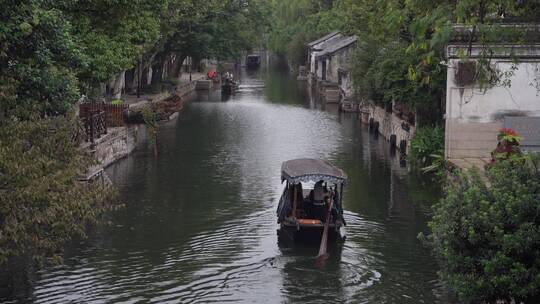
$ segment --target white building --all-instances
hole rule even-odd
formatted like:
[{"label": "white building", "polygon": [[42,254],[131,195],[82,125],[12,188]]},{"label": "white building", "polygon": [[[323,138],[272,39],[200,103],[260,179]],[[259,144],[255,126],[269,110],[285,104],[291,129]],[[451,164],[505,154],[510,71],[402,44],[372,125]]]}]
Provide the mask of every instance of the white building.
[{"label": "white building", "polygon": [[331,44],[337,40],[341,39],[342,35],[337,30],[316,40],[311,42],[306,45],[308,50],[308,63],[310,78],[316,74],[316,58],[318,54],[324,50],[324,48]]},{"label": "white building", "polygon": [[315,73],[318,80],[325,81],[338,86],[345,97],[351,97],[353,91],[351,78],[349,72],[350,62],[358,40],[356,36],[352,36],[348,37],[342,37],[329,44],[321,51],[316,54],[315,59]]},{"label": "white building", "polygon": [[308,52],[308,66],[309,74],[307,77],[311,85],[315,86],[324,99],[326,103],[341,103],[345,102],[350,108],[353,90],[352,85],[351,78],[349,74],[349,66],[352,53],[357,42],[357,36],[344,36],[338,32],[333,32],[307,44]]},{"label": "white building", "polygon": [[[463,168],[463,161],[477,160],[489,161],[491,151],[497,147],[497,134],[502,127],[511,128],[515,130],[525,139],[522,144],[523,149],[540,150],[540,45],[489,45],[489,49],[494,51],[491,56],[491,66],[503,80],[507,80],[510,85],[501,85],[481,87],[476,79],[475,63],[482,54],[483,46],[475,44],[469,49],[468,43],[455,43],[447,46],[447,56],[448,60],[446,110],[445,151],[446,158]],[[470,53],[468,62],[461,59],[463,54],[467,54]],[[518,58],[517,65],[512,59]]]}]

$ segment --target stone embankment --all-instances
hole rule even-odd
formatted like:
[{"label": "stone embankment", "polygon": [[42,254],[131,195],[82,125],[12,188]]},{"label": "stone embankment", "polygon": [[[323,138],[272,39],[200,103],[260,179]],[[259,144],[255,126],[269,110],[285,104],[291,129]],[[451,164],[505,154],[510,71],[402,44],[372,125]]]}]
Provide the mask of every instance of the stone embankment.
[{"label": "stone embankment", "polygon": [[94,141],[93,143],[85,142],[81,147],[90,153],[97,163],[87,170],[80,180],[86,182],[97,182],[109,183],[109,180],[104,171],[105,168],[128,155],[136,149],[137,145],[145,135],[144,120],[142,116],[142,109],[149,105],[153,111],[158,115],[158,121],[167,121],[173,119],[178,116],[178,112],[182,110],[185,102],[193,98],[195,92],[196,82],[194,81],[175,88],[175,91],[143,96],[139,98],[129,97],[124,101],[130,105],[129,111],[127,114],[126,125],[121,127],[107,128],[107,133]]},{"label": "stone embankment", "polygon": [[82,148],[89,152],[96,162],[96,164],[88,169],[85,175],[80,179],[81,181],[92,182],[98,181],[103,183],[108,184],[109,180],[104,171],[104,169],[113,163],[125,157],[135,149],[137,144],[141,126],[137,125],[130,125],[123,127],[109,128],[107,134],[99,138],[93,143],[87,143],[83,144]]},{"label": "stone embankment", "polygon": [[416,130],[416,127],[405,120],[399,117],[394,112],[388,112],[383,108],[375,106],[371,106],[362,109],[360,114],[363,122],[369,124],[370,130],[371,130],[380,134],[388,140],[392,149],[396,148],[403,154],[408,154],[410,147],[410,142]]},{"label": "stone embankment", "polygon": [[183,108],[184,103],[189,100],[192,99],[195,93],[196,83],[194,80],[193,82],[177,87],[174,93],[162,93],[145,97],[143,100],[138,101],[131,103],[129,111],[126,119],[129,124],[144,124],[143,112],[146,107],[150,107],[153,112],[156,113],[157,121],[164,121],[173,119]]}]

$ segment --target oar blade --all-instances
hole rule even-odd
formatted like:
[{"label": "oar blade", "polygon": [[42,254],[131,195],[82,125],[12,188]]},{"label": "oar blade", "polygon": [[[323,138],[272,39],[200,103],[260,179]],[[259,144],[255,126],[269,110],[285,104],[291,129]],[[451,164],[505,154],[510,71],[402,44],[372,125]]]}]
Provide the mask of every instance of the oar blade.
[{"label": "oar blade", "polygon": [[317,268],[321,268],[325,266],[325,261],[328,259],[329,255],[328,253],[324,253],[324,254],[317,256],[315,260],[315,265]]}]

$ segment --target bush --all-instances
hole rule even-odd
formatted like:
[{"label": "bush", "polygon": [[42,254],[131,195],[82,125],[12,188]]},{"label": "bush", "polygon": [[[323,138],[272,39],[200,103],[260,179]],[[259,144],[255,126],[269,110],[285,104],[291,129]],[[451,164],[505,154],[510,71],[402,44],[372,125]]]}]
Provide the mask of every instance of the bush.
[{"label": "bush", "polygon": [[431,232],[427,239],[442,264],[441,277],[458,295],[465,303],[494,303],[498,301],[502,303],[540,303],[540,179],[538,155],[528,155],[499,161],[490,167],[483,178],[474,170],[456,176],[449,183],[446,197],[434,206],[434,216],[429,225]]},{"label": "bush", "polygon": [[409,155],[409,159],[413,164],[420,165],[425,172],[434,172],[439,175],[442,175],[445,167],[444,152],[444,131],[441,127],[438,126],[434,127],[424,127],[418,128],[414,136],[411,141],[411,149]]}]

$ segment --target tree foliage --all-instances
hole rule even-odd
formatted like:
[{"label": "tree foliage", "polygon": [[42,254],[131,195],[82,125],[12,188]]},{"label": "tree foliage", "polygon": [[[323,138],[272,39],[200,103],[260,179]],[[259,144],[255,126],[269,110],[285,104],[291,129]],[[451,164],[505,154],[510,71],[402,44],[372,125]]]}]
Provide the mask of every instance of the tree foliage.
[{"label": "tree foliage", "polygon": [[76,100],[78,93],[78,86],[75,67],[82,66],[84,62],[84,58],[70,33],[72,28],[60,11],[34,1],[3,1],[0,13],[1,22],[0,27],[0,91],[5,91],[0,97],[0,108],[5,111],[17,111],[18,115],[25,111],[38,111],[45,113],[65,112],[69,107],[70,101]]},{"label": "tree foliage", "polygon": [[342,17],[343,11],[333,3],[335,1],[321,0],[302,0],[298,1],[272,0],[272,19],[274,22],[269,34],[269,48],[278,54],[286,56],[293,65],[304,65],[307,57],[305,44],[322,36],[336,30],[343,29]]},{"label": "tree foliage", "polygon": [[61,116],[47,119],[31,119],[23,121],[8,119],[0,122],[0,266],[9,258],[17,256],[27,256],[39,262],[52,257],[57,258],[65,242],[75,235],[84,236],[86,225],[95,222],[107,208],[106,200],[111,192],[98,183],[88,185],[77,181],[79,177],[92,162],[89,156],[79,152],[78,143],[73,137],[76,122]]},{"label": "tree foliage", "polygon": [[[537,22],[540,18],[540,3],[533,1],[493,0],[467,0],[463,1],[441,0],[434,1],[422,0],[345,0],[323,1],[312,0],[292,1],[273,0],[276,24],[270,34],[270,45],[273,50],[287,55],[294,65],[304,64],[306,56],[302,47],[307,42],[335,30],[341,30],[347,34],[356,34],[359,38],[357,53],[351,62],[353,81],[357,95],[365,102],[372,102],[383,105],[396,101],[406,104],[425,118],[422,122],[431,123],[435,120],[440,119],[446,90],[446,66],[441,64],[445,59],[445,47],[452,36],[452,25],[458,23],[474,30],[472,40],[486,45],[490,42],[505,41],[526,42],[530,40],[526,32],[509,28],[500,29],[499,24],[517,22]],[[496,82],[489,85],[505,85],[504,77],[490,78]],[[486,50],[485,66],[489,66],[490,51]]]},{"label": "tree foliage", "polygon": [[0,111],[17,111],[19,116],[23,110],[31,112],[38,111],[45,115],[64,114],[81,94],[90,94],[116,74],[134,67],[142,59],[148,62],[147,66],[155,66],[158,75],[158,68],[170,53],[180,53],[182,57],[230,59],[237,56],[243,51],[262,44],[261,32],[265,32],[268,25],[269,7],[264,0],[212,0],[208,1],[186,0],[148,0],[136,1],[114,0],[66,1],[1,0],[0,25],[0,90],[9,93],[1,95]]},{"label": "tree foliage", "polygon": [[486,179],[481,178],[477,171],[460,174],[449,184],[446,197],[434,206],[434,216],[429,225],[431,230],[428,240],[442,263],[443,267],[441,272],[444,279],[463,301],[469,303],[494,303],[498,301],[521,303],[538,303],[540,299],[540,168],[538,154],[497,161],[486,173]]},{"label": "tree foliage", "polygon": [[118,73],[134,68],[141,60],[146,71],[153,66],[156,75],[160,74],[160,67],[169,54],[179,54],[180,64],[187,55],[199,59],[210,57],[228,59],[237,56],[242,51],[264,43],[260,34],[268,25],[269,7],[266,0],[140,0],[136,1],[118,0],[20,0],[0,0],[0,118],[0,265],[10,257],[24,255],[40,260],[57,255],[64,242],[74,235],[83,235],[85,226],[97,220],[106,209],[105,200],[108,193],[96,185],[84,186],[76,181],[79,176],[92,163],[73,136],[79,130],[70,113],[74,103],[84,94],[92,94]]}]

